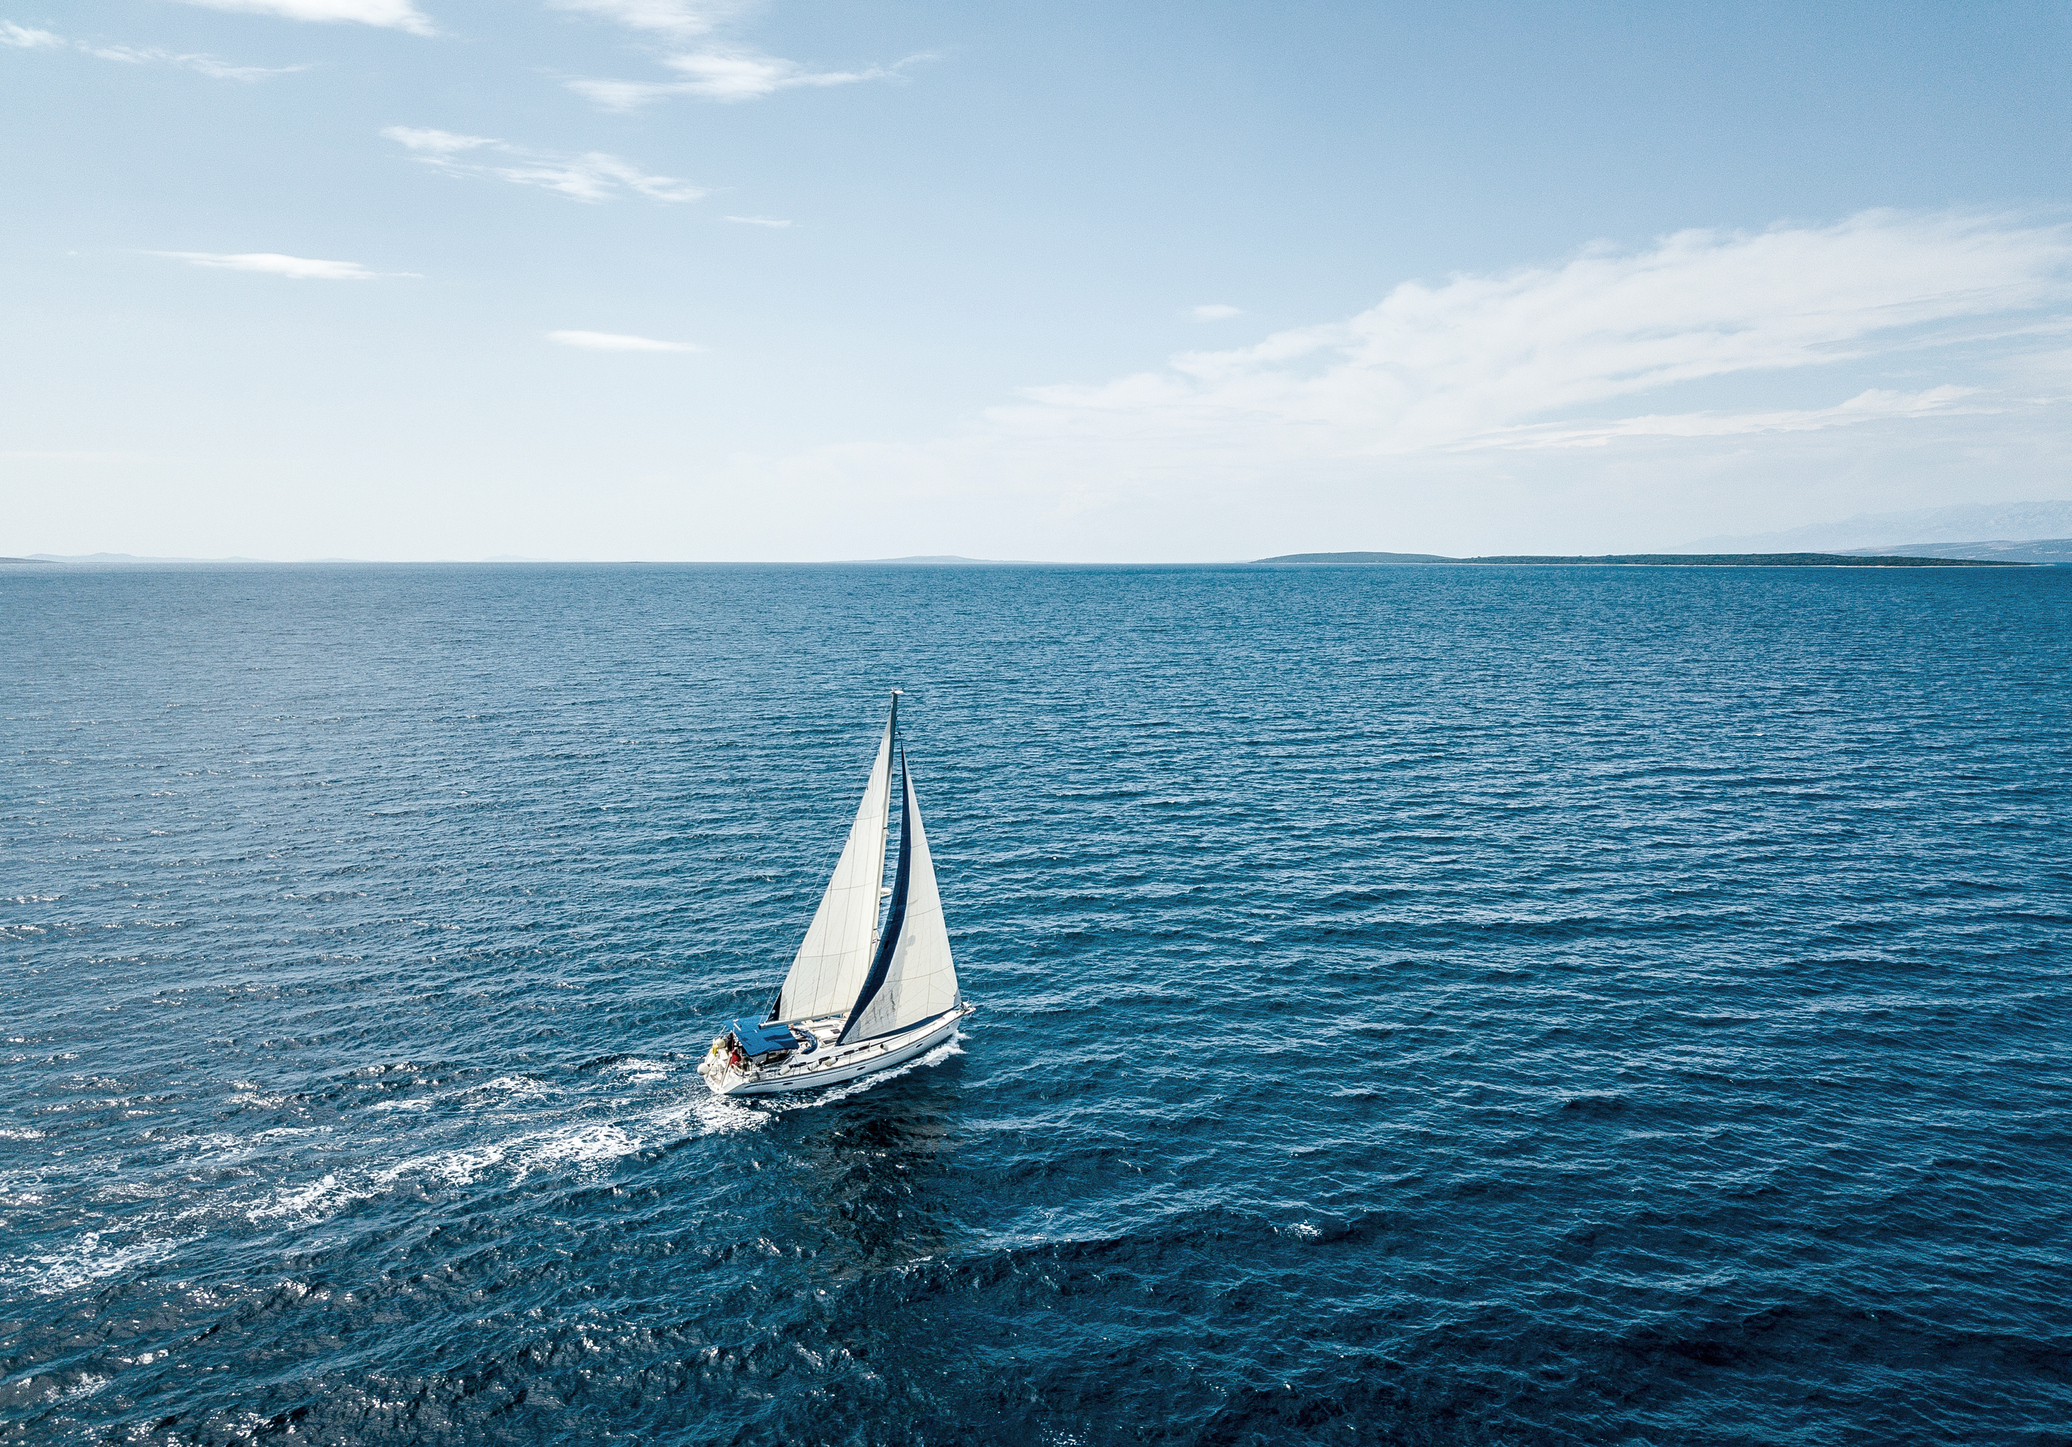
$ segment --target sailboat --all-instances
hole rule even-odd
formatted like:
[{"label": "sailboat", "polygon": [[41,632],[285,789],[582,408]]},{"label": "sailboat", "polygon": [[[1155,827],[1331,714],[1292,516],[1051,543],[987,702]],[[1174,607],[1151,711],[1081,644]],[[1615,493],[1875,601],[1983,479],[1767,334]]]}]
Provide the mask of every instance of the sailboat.
[{"label": "sailboat", "polygon": [[[764,1095],[829,1086],[895,1068],[949,1039],[975,1007],[962,1002],[931,856],[898,724],[897,690],[847,842],[791,966],[766,1018],[736,1018],[714,1041],[699,1069],[714,1093],[731,1097]],[[893,885],[883,884],[896,771],[901,823]]]}]

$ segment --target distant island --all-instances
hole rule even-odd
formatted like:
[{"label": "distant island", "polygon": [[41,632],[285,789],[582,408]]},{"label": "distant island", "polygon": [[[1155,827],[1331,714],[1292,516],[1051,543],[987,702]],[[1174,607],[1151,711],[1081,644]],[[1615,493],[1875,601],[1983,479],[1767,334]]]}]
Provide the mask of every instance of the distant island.
[{"label": "distant island", "polygon": [[903,557],[855,560],[864,563],[884,565],[985,565],[997,563],[1003,560],[973,558],[957,555],[912,555]]},{"label": "distant island", "polygon": [[1290,566],[1319,565],[1482,565],[1692,567],[2027,567],[2038,565],[2023,561],[1910,556],[1807,553],[1748,554],[1646,554],[1578,556],[1535,555],[1499,555],[1459,558],[1422,554],[1347,552],[1290,554],[1254,560],[1259,565]]}]

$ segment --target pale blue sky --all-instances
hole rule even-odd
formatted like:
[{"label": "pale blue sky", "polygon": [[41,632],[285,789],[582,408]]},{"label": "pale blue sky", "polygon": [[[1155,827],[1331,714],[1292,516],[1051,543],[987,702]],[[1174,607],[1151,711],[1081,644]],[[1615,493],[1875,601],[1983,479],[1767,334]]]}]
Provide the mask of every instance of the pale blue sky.
[{"label": "pale blue sky", "polygon": [[1563,6],[707,4],[694,0],[242,0],[236,5],[0,0],[6,331],[0,342],[0,550],[294,557],[844,558],[912,553],[1175,561],[1333,548],[1463,551],[1639,548],[1899,508],[2065,495],[2072,310],[2072,9],[2065,6]]}]

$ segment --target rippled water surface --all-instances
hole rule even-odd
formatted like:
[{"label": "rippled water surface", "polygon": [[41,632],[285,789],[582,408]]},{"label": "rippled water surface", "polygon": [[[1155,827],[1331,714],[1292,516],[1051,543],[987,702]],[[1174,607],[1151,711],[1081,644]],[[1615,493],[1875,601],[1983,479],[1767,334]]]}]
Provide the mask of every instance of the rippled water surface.
[{"label": "rippled water surface", "polygon": [[[0,1436],[39,1441],[902,1443],[2064,1443],[2072,1433],[2072,1139],[2066,926],[2072,915],[2072,571],[507,567],[12,570],[0,575],[0,1000]],[[714,1101],[693,1070],[715,1027],[772,993],[834,859],[896,683],[967,996],[982,1006],[958,1042],[892,1080],[774,1108]]]}]

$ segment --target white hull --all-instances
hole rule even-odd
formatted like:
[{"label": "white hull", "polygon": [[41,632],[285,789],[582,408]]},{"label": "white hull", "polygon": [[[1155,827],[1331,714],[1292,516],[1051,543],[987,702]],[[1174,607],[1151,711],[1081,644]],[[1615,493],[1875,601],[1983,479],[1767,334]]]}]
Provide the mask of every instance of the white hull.
[{"label": "white hull", "polygon": [[730,1064],[717,1043],[698,1068],[715,1094],[728,1097],[759,1096],[822,1088],[876,1074],[904,1064],[949,1039],[974,1006],[962,1005],[889,1036],[843,1046],[832,1044],[830,1037],[839,1031],[840,1020],[799,1022],[825,1042],[809,1053],[796,1054],[779,1065],[738,1067]]}]

